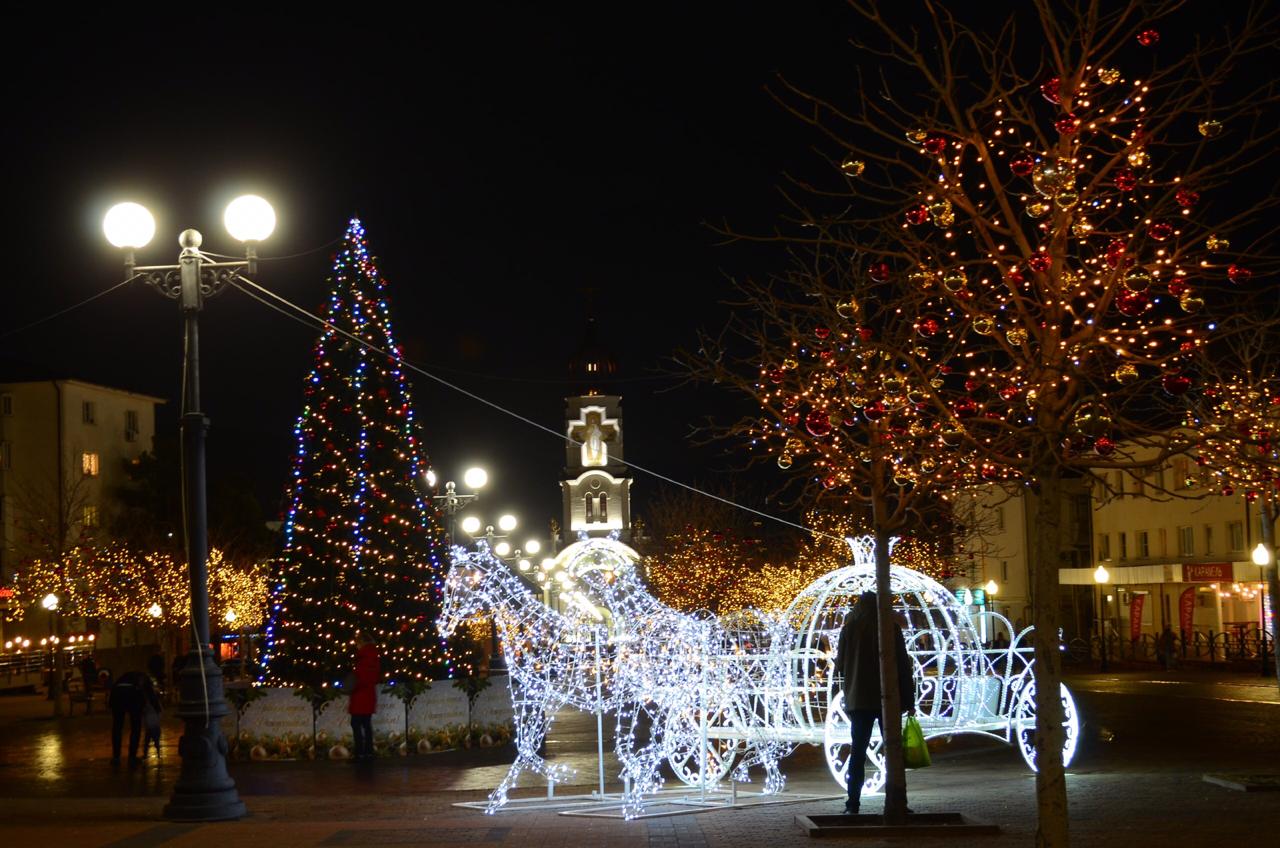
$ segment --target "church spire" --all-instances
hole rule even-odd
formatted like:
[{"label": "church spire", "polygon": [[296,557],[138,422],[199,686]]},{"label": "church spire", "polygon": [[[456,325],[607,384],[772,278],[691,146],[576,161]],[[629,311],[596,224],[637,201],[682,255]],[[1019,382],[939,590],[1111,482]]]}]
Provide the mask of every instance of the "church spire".
[{"label": "church spire", "polygon": [[576,391],[583,395],[601,395],[604,382],[613,376],[617,370],[615,361],[609,351],[599,342],[596,332],[596,319],[589,315],[584,331],[583,339],[578,349],[569,361],[569,378],[573,383]]}]

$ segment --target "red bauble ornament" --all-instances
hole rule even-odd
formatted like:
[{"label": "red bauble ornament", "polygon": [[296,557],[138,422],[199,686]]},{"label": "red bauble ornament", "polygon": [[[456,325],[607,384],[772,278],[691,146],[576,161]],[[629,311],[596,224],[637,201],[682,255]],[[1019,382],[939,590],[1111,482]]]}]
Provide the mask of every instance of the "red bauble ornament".
[{"label": "red bauble ornament", "polygon": [[1252,275],[1251,270],[1233,263],[1228,266],[1228,277],[1233,284],[1242,284],[1248,282]]},{"label": "red bauble ornament", "polygon": [[[1183,342],[1180,346],[1180,351],[1184,353],[1190,353],[1195,351],[1197,346],[1195,342]],[[1213,395],[1208,392],[1205,393],[1211,396]]]},{"label": "red bauble ornament", "polygon": [[956,299],[968,301],[974,299],[974,292],[970,289],[966,287],[961,289],[953,295]]},{"label": "red bauble ornament", "polygon": [[1230,487],[1224,487],[1221,491],[1222,495],[1228,497],[1232,496],[1234,493],[1234,489]]},{"label": "red bauble ornament", "polygon": [[824,340],[828,338],[830,334],[830,329],[823,326],[819,326],[814,329],[815,336],[820,340]]},{"label": "red bauble ornament", "polygon": [[1253,490],[1246,491],[1245,497],[1247,502],[1252,503],[1258,498],[1258,492]]},{"label": "red bauble ornament", "polygon": [[1015,385],[1010,384],[1004,387],[999,390],[1000,397],[1007,402],[1014,400],[1020,393],[1020,389]]},{"label": "red bauble ornament", "polygon": [[913,225],[921,225],[925,223],[929,220],[929,212],[927,206],[921,205],[909,209],[905,214],[906,220]]},{"label": "red bauble ornament", "polygon": [[994,466],[984,465],[980,471],[980,476],[986,480],[992,480],[998,478],[998,471]]},{"label": "red bauble ornament", "polygon": [[1179,298],[1189,290],[1189,288],[1185,281],[1180,279],[1170,280],[1168,287],[1169,294],[1175,298]]},{"label": "red bauble ornament", "polygon": [[860,327],[857,332],[860,340],[863,342],[868,342],[872,340],[874,336],[873,330],[867,327]]},{"label": "red bauble ornament", "polygon": [[1004,278],[1007,285],[1012,288],[1013,287],[1020,286],[1025,283],[1025,277],[1018,268],[1013,268],[1006,273]]},{"label": "red bauble ornament", "polygon": [[1028,259],[1028,266],[1033,270],[1039,272],[1045,272],[1049,270],[1052,265],[1052,259],[1048,254],[1042,253],[1037,253]]},{"label": "red bauble ornament", "polygon": [[811,435],[817,438],[823,438],[827,436],[831,433],[832,429],[828,413],[822,410],[813,410],[805,416],[805,428]]},{"label": "red bauble ornament", "polygon": [[827,475],[822,480],[822,485],[827,489],[834,489],[838,484],[838,480],[836,476],[832,475]]},{"label": "red bauble ornament", "polygon": [[868,274],[873,281],[883,283],[889,279],[891,271],[889,264],[883,261],[879,261],[871,264],[868,268]]},{"label": "red bauble ornament", "polygon": [[798,412],[792,412],[787,415],[784,420],[787,425],[791,427],[794,427],[798,425],[800,421],[800,417]]},{"label": "red bauble ornament", "polygon": [[926,150],[933,154],[940,154],[946,149],[947,141],[946,137],[936,136],[931,136],[924,141],[923,145]]},{"label": "red bauble ornament", "polygon": [[1137,40],[1139,44],[1145,47],[1150,47],[1156,45],[1160,40],[1160,35],[1158,31],[1154,29],[1145,29],[1137,35]]},{"label": "red bauble ornament", "polygon": [[953,412],[958,419],[966,419],[971,418],[978,414],[979,410],[978,404],[972,399],[967,398],[957,401],[953,406]]},{"label": "red bauble ornament", "polygon": [[785,372],[781,369],[773,369],[768,372],[768,378],[772,383],[777,384],[781,383],[785,378]]},{"label": "red bauble ornament", "polygon": [[1060,91],[1060,80],[1057,76],[1043,83],[1040,87],[1041,94],[1050,103],[1057,104],[1061,102]]},{"label": "red bauble ornament", "polygon": [[1151,305],[1151,300],[1146,291],[1139,291],[1121,290],[1116,297],[1117,309],[1124,315],[1130,317],[1137,317],[1144,313]]},{"label": "red bauble ornament", "polygon": [[981,388],[982,384],[980,381],[974,378],[969,378],[964,382],[965,390],[971,393],[975,392]]},{"label": "red bauble ornament", "polygon": [[1073,115],[1070,114],[1055,121],[1054,126],[1059,133],[1065,135],[1070,135],[1076,132],[1080,123],[1078,119]]},{"label": "red bauble ornament", "polygon": [[1095,452],[1102,456],[1107,456],[1114,452],[1115,446],[1114,442],[1110,437],[1102,436],[1096,439],[1094,443],[1094,448]]},{"label": "red bauble ornament", "polygon": [[1164,241],[1173,235],[1174,229],[1172,225],[1166,222],[1158,222],[1151,225],[1148,229],[1148,233],[1151,238],[1157,241]]},{"label": "red bauble ornament", "polygon": [[1179,188],[1175,194],[1175,199],[1178,204],[1185,208],[1190,208],[1195,206],[1200,200],[1200,196],[1198,192],[1185,188]]},{"label": "red bauble ornament", "polygon": [[936,334],[940,330],[941,325],[938,319],[931,316],[923,318],[917,323],[916,328],[917,332],[922,336],[927,338]]},{"label": "red bauble ornament", "polygon": [[1104,256],[1108,265],[1113,268],[1117,268],[1121,266],[1126,252],[1126,242],[1120,239],[1114,239],[1108,244]]},{"label": "red bauble ornament", "polygon": [[877,400],[865,406],[863,410],[864,416],[871,421],[878,421],[886,415],[888,410],[882,402]]},{"label": "red bauble ornament", "polygon": [[1026,153],[1021,153],[1010,160],[1010,169],[1016,176],[1025,177],[1030,175],[1034,169],[1035,165],[1035,161],[1034,157]]},{"label": "red bauble ornament", "polygon": [[833,351],[829,350],[823,350],[818,353],[820,359],[825,361],[831,359],[834,355]]},{"label": "red bauble ornament", "polygon": [[1169,374],[1162,378],[1162,386],[1165,392],[1173,396],[1180,396],[1186,393],[1189,389],[1191,385],[1191,379],[1181,374]]},{"label": "red bauble ornament", "polygon": [[1131,192],[1137,187],[1137,177],[1131,169],[1125,168],[1118,171],[1114,178],[1114,184],[1116,188],[1123,192]]},{"label": "red bauble ornament", "polygon": [[943,364],[939,366],[939,372],[945,375],[949,375],[953,370],[951,366]]}]

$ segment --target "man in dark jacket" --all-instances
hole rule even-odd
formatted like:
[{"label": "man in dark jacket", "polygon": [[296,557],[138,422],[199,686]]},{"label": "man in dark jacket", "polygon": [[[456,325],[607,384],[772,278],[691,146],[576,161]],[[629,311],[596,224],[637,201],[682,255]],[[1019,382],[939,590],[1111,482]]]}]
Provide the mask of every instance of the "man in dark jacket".
[{"label": "man in dark jacket", "polygon": [[[874,722],[880,722],[882,738],[884,734],[884,718],[882,714],[878,622],[875,592],[867,591],[862,593],[854,609],[847,615],[839,637],[835,669],[843,678],[844,705],[852,726],[852,745],[848,768],[848,798],[845,808],[845,814],[858,814],[865,774],[866,758]],[[905,712],[914,715],[914,683],[912,667],[901,628],[895,620],[893,627],[900,703]]]},{"label": "man in dark jacket", "polygon": [[109,697],[109,705],[112,712],[112,764],[116,766],[120,762],[123,726],[126,716],[130,719],[129,762],[130,766],[138,763],[138,748],[144,703],[147,693],[150,689],[149,680],[145,674],[134,671],[122,675],[112,686]]}]

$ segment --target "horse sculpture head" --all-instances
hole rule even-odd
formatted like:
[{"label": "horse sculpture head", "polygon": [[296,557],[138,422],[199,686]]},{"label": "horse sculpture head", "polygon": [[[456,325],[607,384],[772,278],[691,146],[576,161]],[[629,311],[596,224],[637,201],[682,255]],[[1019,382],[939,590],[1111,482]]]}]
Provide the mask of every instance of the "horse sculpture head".
[{"label": "horse sculpture head", "polygon": [[483,556],[466,552],[460,548],[454,548],[452,564],[446,576],[442,612],[436,623],[440,635],[448,639],[463,622],[480,614],[491,602],[486,589],[486,578],[489,572]]}]

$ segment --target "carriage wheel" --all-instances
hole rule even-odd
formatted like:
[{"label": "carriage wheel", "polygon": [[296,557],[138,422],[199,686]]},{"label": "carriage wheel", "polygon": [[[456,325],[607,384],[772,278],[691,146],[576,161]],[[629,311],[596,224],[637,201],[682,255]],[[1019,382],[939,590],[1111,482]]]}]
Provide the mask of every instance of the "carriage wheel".
[{"label": "carriage wheel", "polygon": [[[1034,732],[1036,727],[1035,682],[1029,679],[1020,694],[1011,719],[1011,723],[1019,749],[1025,761],[1033,771],[1037,770],[1034,742]],[[1079,727],[1079,719],[1074,700],[1064,683],[1060,687],[1064,716],[1064,727],[1066,735],[1062,752],[1064,768],[1071,763],[1077,746]]]},{"label": "carriage wheel", "polygon": [[[824,726],[824,750],[829,770],[841,787],[847,790],[849,760],[852,748],[851,724],[844,709],[843,692],[830,697],[826,720]],[[885,776],[882,738],[877,724],[873,730],[867,753],[867,775],[860,794],[867,795],[879,792],[885,783]]]},{"label": "carriage wheel", "polygon": [[[666,732],[672,735],[668,762],[677,778],[690,787],[713,789],[729,774],[737,753],[737,744],[734,740],[710,737],[706,739],[705,761],[702,756],[702,732],[698,710],[691,710],[681,714]],[[710,728],[730,726],[726,710],[708,715],[708,724]]]}]

